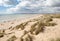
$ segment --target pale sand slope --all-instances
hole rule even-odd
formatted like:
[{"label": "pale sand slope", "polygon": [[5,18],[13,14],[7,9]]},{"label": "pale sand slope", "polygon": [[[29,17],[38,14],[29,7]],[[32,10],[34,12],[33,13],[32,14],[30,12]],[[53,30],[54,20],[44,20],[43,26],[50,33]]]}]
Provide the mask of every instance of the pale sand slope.
[{"label": "pale sand slope", "polygon": [[6,29],[12,26],[13,27],[20,24],[24,22],[28,22],[26,21],[31,20],[39,17],[43,15],[39,14],[41,15],[38,14],[34,15],[31,17],[23,19],[19,19],[19,18],[11,21],[3,22],[5,23],[0,23],[0,30],[1,28]]},{"label": "pale sand slope", "polygon": [[[56,23],[56,25],[53,26],[45,26],[48,21],[46,22],[46,20],[50,19],[50,18],[44,19],[45,17],[41,15],[40,15],[38,17],[34,17],[29,19],[31,19],[23,20],[23,21],[18,21],[16,20],[16,21],[13,21],[13,23],[11,22],[4,23],[4,26],[3,25],[2,26],[0,25],[0,27],[6,27],[6,29],[4,33],[2,29],[0,33],[2,33],[2,35],[0,35],[0,41],[50,41],[52,39],[60,38],[60,18],[53,18],[53,21],[49,21],[49,22],[51,22],[51,23]],[[33,31],[34,28],[37,28]],[[43,22],[43,24],[41,24],[41,22]],[[11,28],[10,26],[12,26]],[[33,33],[31,34],[31,32]],[[12,38],[13,35],[13,38]],[[33,28],[31,29],[31,28]],[[39,32],[37,33],[37,32]],[[42,17],[42,18],[41,18]],[[45,22],[46,22],[46,23]],[[12,24],[11,23],[12,23]],[[39,24],[40,23],[40,24]],[[45,24],[44,23],[45,23]],[[35,24],[35,25],[34,24]],[[10,27],[10,28],[9,28]],[[8,28],[8,29],[7,29]]]},{"label": "pale sand slope", "polygon": [[52,39],[60,38],[60,19],[54,19],[53,23],[54,22],[58,24],[56,26],[46,27],[43,33],[41,33],[38,35],[36,37],[35,41],[48,41]]}]

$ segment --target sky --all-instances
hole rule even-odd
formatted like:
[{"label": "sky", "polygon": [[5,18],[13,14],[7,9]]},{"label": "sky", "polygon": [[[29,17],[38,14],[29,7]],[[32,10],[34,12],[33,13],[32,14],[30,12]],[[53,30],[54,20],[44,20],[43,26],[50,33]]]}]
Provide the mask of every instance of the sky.
[{"label": "sky", "polygon": [[0,14],[12,14],[25,13],[60,13],[60,0],[0,0]]}]

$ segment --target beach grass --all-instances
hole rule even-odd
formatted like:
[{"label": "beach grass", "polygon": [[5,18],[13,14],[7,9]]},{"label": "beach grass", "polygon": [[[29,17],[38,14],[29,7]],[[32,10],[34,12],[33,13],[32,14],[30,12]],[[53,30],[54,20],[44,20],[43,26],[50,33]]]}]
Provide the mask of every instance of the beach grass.
[{"label": "beach grass", "polygon": [[[33,38],[31,37],[35,35],[36,36],[39,35],[42,32],[43,34],[45,30],[46,27],[50,27],[50,26],[53,27],[57,25],[58,24],[53,22],[54,21],[53,18],[60,18],[60,15],[52,14],[52,15],[49,15],[47,14],[47,15],[45,15],[41,18],[39,17],[35,19],[35,18],[31,20],[29,20],[27,22],[20,23],[19,25],[16,25],[15,27],[12,26],[9,28],[10,31],[15,32],[14,34],[16,33],[15,31],[17,31],[20,34],[20,31],[24,31],[24,32],[23,34],[22,37],[19,37],[17,36],[17,37],[14,35],[8,39],[7,39],[7,41],[15,41],[17,39],[17,37],[20,38],[20,41],[33,41]],[[0,38],[4,36],[4,31],[3,30],[0,31]],[[51,41],[60,41],[60,38],[57,38],[56,40],[53,39],[51,39]],[[25,29],[27,27],[29,28],[30,27],[29,31],[27,29]],[[27,37],[24,37],[25,36],[27,35]],[[10,30],[11,28],[12,30]],[[18,30],[21,29],[21,30]],[[14,31],[11,31],[14,30]],[[32,24],[30,25],[30,24]],[[33,35],[31,36],[31,35]],[[27,26],[28,25],[28,26]],[[12,33],[11,33],[12,34]],[[18,34],[17,35],[18,35]],[[24,38],[23,38],[24,37]]]},{"label": "beach grass", "polygon": [[15,35],[12,36],[12,37],[7,40],[8,41],[13,41],[17,39]]},{"label": "beach grass", "polygon": [[55,38],[57,39],[52,39],[49,41],[60,41],[60,38]]}]

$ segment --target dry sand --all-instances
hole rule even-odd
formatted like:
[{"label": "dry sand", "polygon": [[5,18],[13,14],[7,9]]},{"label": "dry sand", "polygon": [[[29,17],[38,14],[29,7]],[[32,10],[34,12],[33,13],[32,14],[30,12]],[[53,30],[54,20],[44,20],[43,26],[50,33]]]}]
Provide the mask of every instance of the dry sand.
[{"label": "dry sand", "polygon": [[[60,18],[52,18],[53,19],[53,21],[51,21],[52,23],[56,23],[56,25],[53,26],[44,26],[44,24],[42,25],[41,26],[44,26],[44,31],[41,30],[42,28],[37,29],[38,26],[36,26],[36,25],[39,25],[40,26],[38,22],[41,22],[40,20],[42,20],[43,16],[45,18],[44,15],[36,15],[36,16],[27,19],[24,19],[24,20],[13,20],[13,21],[4,22],[4,23],[0,24],[0,28],[1,30],[0,30],[0,41],[50,41],[52,39],[60,38]],[[36,26],[36,28],[35,31],[33,31],[33,33],[31,34],[31,32],[32,31],[31,28],[34,29],[35,26]],[[35,33],[36,30],[38,30],[37,32],[38,32],[38,34]],[[44,20],[42,22],[44,22]],[[35,26],[33,26],[35,24]],[[3,34],[1,35],[1,33]],[[3,29],[2,29],[3,28]],[[40,29],[40,30],[39,30]],[[38,32],[39,31],[39,32]],[[13,38],[12,38],[13,37]]]}]

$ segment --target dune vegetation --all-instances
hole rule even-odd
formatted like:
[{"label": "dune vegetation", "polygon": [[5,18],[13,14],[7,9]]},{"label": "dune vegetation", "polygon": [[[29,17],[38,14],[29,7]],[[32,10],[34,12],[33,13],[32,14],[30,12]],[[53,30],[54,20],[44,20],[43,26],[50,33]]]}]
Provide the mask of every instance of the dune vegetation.
[{"label": "dune vegetation", "polygon": [[[5,41],[14,41],[19,38],[19,41],[33,41],[35,37],[34,35],[37,35],[41,33],[42,32],[43,34],[46,26],[48,27],[51,26],[56,26],[58,24],[51,21],[53,21],[53,18],[60,18],[60,14],[44,14],[41,19],[39,15],[39,17],[35,19],[29,20],[27,22],[19,23],[21,24],[14,26],[16,27],[11,27],[8,29],[10,32],[14,32],[14,33],[10,33],[13,34],[14,34],[13,36],[12,36],[8,39]],[[4,37],[4,35],[8,36],[7,35],[9,36],[9,33],[4,33],[8,30],[6,28],[6,30],[2,30],[4,31],[0,30],[0,38]],[[17,37],[15,36],[15,32],[16,31],[24,31],[23,35],[21,37]],[[59,37],[57,40],[53,40],[53,39],[50,41],[60,41]],[[30,28],[31,29],[27,31],[27,29],[25,29],[26,27]],[[29,25],[30,23],[32,24],[30,25]],[[33,25],[32,23],[33,22]],[[35,23],[34,24],[34,22],[35,22]],[[19,29],[20,29],[21,30],[19,30]],[[8,38],[8,37],[7,36],[7,38]],[[28,26],[27,26],[27,25],[28,25]]]},{"label": "dune vegetation", "polygon": [[52,39],[49,41],[60,41],[60,38],[55,38],[57,39]]}]

